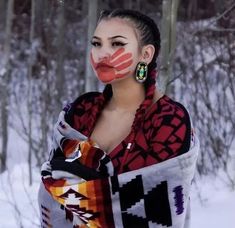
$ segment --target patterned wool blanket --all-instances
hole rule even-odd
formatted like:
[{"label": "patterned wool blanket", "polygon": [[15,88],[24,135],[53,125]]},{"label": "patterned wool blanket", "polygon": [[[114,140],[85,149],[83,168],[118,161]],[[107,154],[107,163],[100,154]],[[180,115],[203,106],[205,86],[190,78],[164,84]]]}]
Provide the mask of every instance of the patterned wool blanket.
[{"label": "patterned wool blanket", "polygon": [[[39,198],[43,227],[90,227],[94,228],[99,227],[105,228],[138,227],[144,228],[151,227],[162,228],[160,227],[188,228],[189,208],[189,195],[199,149],[199,143],[197,138],[193,137],[190,150],[186,153],[160,163],[117,175],[113,175],[113,170],[112,163],[108,156],[93,142],[89,140],[67,124],[64,120],[64,112],[62,112],[56,125],[54,132],[54,147],[49,161],[42,166],[42,178],[43,184]],[[73,222],[68,222],[62,223],[61,216],[65,215],[64,211],[60,209],[59,204],[67,211],[67,218],[72,218],[68,214],[72,215]]]}]

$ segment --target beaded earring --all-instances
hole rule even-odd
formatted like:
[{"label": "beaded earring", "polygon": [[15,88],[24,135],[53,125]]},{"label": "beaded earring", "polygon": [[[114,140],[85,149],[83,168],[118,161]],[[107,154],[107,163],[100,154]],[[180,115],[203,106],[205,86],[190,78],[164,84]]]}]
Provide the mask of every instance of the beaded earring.
[{"label": "beaded earring", "polygon": [[137,65],[135,75],[136,80],[141,83],[143,83],[147,78],[148,68],[147,64],[143,62],[139,62]]}]

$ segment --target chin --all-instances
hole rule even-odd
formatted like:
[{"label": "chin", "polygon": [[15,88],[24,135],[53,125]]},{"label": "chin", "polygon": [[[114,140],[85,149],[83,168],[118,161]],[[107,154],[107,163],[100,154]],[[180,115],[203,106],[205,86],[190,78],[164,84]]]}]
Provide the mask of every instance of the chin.
[{"label": "chin", "polygon": [[130,79],[134,77],[132,76],[124,76],[126,77],[118,78],[117,78],[113,80],[110,82],[108,83],[110,84],[114,84],[123,83],[127,81],[132,80]]}]

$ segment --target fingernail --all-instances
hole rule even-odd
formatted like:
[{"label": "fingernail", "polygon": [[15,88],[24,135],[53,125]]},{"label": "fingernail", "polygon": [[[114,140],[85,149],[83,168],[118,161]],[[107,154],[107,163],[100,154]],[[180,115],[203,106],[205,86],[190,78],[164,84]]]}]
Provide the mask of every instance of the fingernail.
[{"label": "fingernail", "polygon": [[62,128],[66,128],[62,121],[60,121],[59,124]]}]

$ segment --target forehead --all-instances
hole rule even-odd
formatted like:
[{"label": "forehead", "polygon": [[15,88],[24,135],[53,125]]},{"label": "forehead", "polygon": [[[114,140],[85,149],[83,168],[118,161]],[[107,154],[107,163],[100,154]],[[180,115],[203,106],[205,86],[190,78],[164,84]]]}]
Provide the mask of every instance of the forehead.
[{"label": "forehead", "polygon": [[131,22],[127,21],[126,19],[116,18],[113,18],[109,19],[104,19],[100,21],[96,28],[95,33],[94,31],[94,36],[96,36],[101,38],[105,38],[117,36],[123,36],[127,38],[128,39],[137,39],[137,35],[135,31],[135,29]]}]

